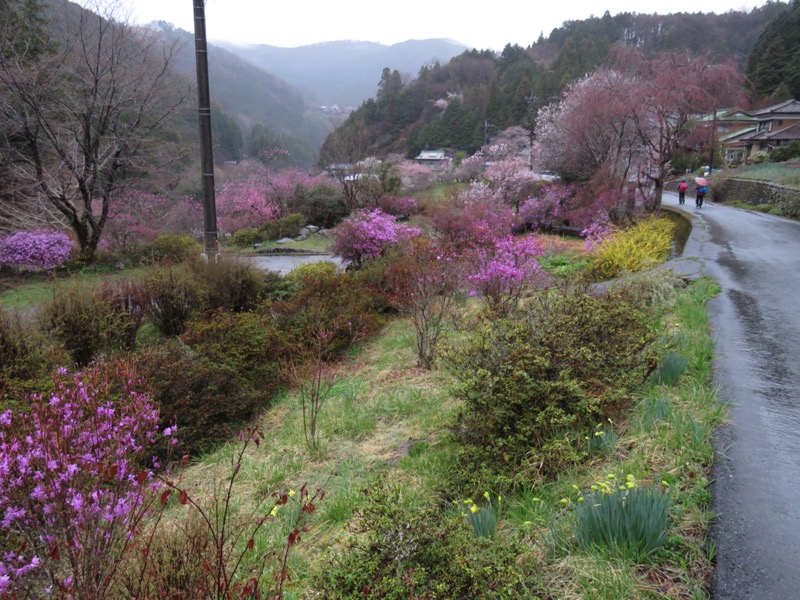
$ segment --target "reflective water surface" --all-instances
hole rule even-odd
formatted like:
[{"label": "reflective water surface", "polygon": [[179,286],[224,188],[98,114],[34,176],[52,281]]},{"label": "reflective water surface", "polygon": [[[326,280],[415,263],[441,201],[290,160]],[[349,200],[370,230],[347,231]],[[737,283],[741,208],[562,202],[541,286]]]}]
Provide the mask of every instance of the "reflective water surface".
[{"label": "reflective water surface", "polygon": [[316,262],[332,262],[341,268],[342,262],[339,258],[328,255],[281,254],[276,255],[264,255],[251,257],[251,260],[258,266],[263,269],[277,272],[282,274],[286,274],[298,266]]}]

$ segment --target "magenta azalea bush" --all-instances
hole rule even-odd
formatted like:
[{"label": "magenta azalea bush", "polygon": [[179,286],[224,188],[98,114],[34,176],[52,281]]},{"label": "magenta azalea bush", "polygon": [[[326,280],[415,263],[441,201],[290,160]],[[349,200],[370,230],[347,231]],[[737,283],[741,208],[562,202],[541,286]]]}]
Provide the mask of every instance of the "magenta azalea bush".
[{"label": "magenta azalea bush", "polygon": [[477,271],[466,277],[473,287],[472,294],[482,296],[492,311],[497,314],[506,314],[515,307],[526,291],[543,285],[547,278],[535,257],[544,255],[544,248],[534,236],[517,237],[506,236],[496,240],[492,246],[487,249],[479,250],[476,254]]},{"label": "magenta azalea bush", "polygon": [[[131,542],[135,529],[145,515],[148,497],[152,497],[153,472],[138,466],[147,447],[156,441],[159,412],[127,372],[119,371],[119,390],[113,389],[108,372],[89,371],[69,377],[62,370],[53,393],[46,397],[32,396],[29,414],[13,414],[9,410],[0,415],[0,528],[3,538],[0,560],[0,595],[44,592],[46,588],[74,597],[101,597],[110,580],[123,548]],[[171,429],[162,433],[172,435]]]},{"label": "magenta azalea bush", "polygon": [[395,217],[385,213],[379,209],[369,210],[364,209],[341,222],[332,232],[332,250],[333,254],[356,266],[360,266],[366,259],[380,256],[389,245],[415,237],[420,234],[420,229],[397,223]]},{"label": "magenta azalea bush", "polygon": [[0,267],[9,267],[14,269],[39,268],[50,271],[63,265],[70,257],[72,250],[72,241],[65,233],[45,232],[17,232],[7,237],[0,237]]}]

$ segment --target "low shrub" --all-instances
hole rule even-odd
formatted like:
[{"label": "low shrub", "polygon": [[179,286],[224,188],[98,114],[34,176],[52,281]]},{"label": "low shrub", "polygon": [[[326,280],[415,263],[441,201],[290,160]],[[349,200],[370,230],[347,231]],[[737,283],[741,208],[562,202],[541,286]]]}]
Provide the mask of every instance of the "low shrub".
[{"label": "low shrub", "polygon": [[91,289],[74,285],[60,285],[55,287],[52,298],[42,304],[37,314],[37,320],[42,331],[63,345],[72,358],[73,362],[79,366],[86,366],[100,353],[124,347],[130,336],[129,328],[130,322],[124,312],[118,309],[111,299]]},{"label": "low shrub", "polygon": [[769,154],[769,162],[783,162],[800,157],[800,141],[794,140],[787,145],[773,149]]},{"label": "low shrub", "polygon": [[32,346],[31,333],[24,325],[18,313],[13,314],[0,309],[0,373],[5,377],[16,377],[23,376],[31,371],[30,363],[34,350]]},{"label": "low shrub", "polygon": [[401,506],[402,495],[398,486],[379,486],[366,491],[368,501],[350,525],[355,534],[345,546],[323,561],[325,570],[317,575],[314,588],[326,599],[364,598],[430,598],[458,600],[468,598],[531,598],[535,582],[520,555],[521,549],[513,540],[496,541],[490,538],[475,538],[458,515],[448,517],[432,507],[417,509]]},{"label": "low shrub", "polygon": [[143,281],[151,299],[149,310],[149,315],[153,323],[162,334],[167,337],[176,336],[183,333],[190,318],[200,304],[200,296],[197,281],[184,269],[152,267],[143,276]]},{"label": "low shrub", "polygon": [[[287,339],[292,339],[310,344],[322,334],[326,336],[326,350],[321,358],[328,360],[335,357],[352,346],[355,341],[377,331],[382,323],[370,290],[358,280],[345,273],[339,272],[334,264],[323,261],[302,266],[292,271],[286,279],[296,285],[295,292],[289,299],[272,304],[270,310]],[[303,348],[311,347],[307,344]]]},{"label": "low shrub", "polygon": [[217,363],[193,352],[177,341],[170,340],[156,346],[138,351],[131,358],[148,387],[159,410],[161,428],[178,425],[178,444],[174,448],[165,441],[156,446],[155,453],[162,457],[173,451],[179,455],[200,453],[211,449],[214,445],[227,439],[253,415],[254,410],[268,406],[269,400],[267,393],[253,389],[245,379],[241,378],[233,367]]},{"label": "low shrub", "polygon": [[514,318],[483,322],[469,333],[463,345],[448,352],[445,360],[456,381],[452,392],[465,403],[455,426],[455,435],[460,445],[459,476],[468,489],[506,489],[520,482],[540,479],[556,473],[558,469],[583,460],[587,455],[585,437],[593,432],[594,424],[612,416],[630,402],[633,390],[642,383],[655,364],[653,315],[616,294],[596,297],[576,290],[554,290],[538,295],[539,301],[520,309]]},{"label": "low shrub", "polygon": [[241,248],[246,248],[262,243],[268,239],[268,238],[263,232],[255,228],[249,227],[239,229],[231,236],[230,241],[232,245]]},{"label": "low shrub", "polygon": [[106,282],[99,291],[100,297],[111,305],[116,315],[120,317],[118,321],[120,328],[118,333],[121,347],[126,350],[131,350],[135,347],[137,334],[143,323],[151,304],[151,297],[148,289],[141,280],[128,280],[117,282]]},{"label": "low shrub", "polygon": [[650,217],[629,228],[607,238],[598,245],[594,259],[583,271],[582,278],[587,281],[602,281],[614,278],[625,272],[634,272],[646,269],[667,259],[671,253],[673,232],[675,225],[669,220]]},{"label": "low shrub", "polygon": [[270,315],[250,312],[236,313],[223,310],[216,310],[205,313],[203,319],[191,322],[181,339],[200,355],[216,364],[232,368],[240,379],[257,389],[271,394],[282,386],[281,362],[287,354],[290,346]]},{"label": "low shrub", "polygon": [[157,237],[153,240],[150,249],[150,256],[158,262],[165,263],[179,263],[189,259],[200,255],[202,251],[202,246],[190,236],[183,234],[165,234]]},{"label": "low shrub", "polygon": [[388,272],[394,261],[392,257],[369,260],[357,270],[350,273],[359,286],[363,286],[369,290],[378,313],[398,313],[398,307],[392,301],[393,294],[391,289],[392,279]]},{"label": "low shrub", "polygon": [[299,213],[295,213],[275,220],[266,222],[259,228],[259,232],[263,235],[266,240],[277,240],[286,237],[294,237],[298,236],[300,231],[306,224],[306,219],[304,215]]},{"label": "low shrub", "polygon": [[198,281],[202,305],[208,309],[223,309],[237,312],[253,310],[261,303],[267,294],[268,288],[267,276],[264,270],[245,260],[234,259],[225,257],[215,263],[199,259],[188,262],[191,275]]},{"label": "low shrub", "polygon": [[69,357],[59,356],[55,348],[49,348],[44,338],[32,327],[26,324],[19,314],[0,310],[0,411],[10,408],[18,410],[27,410],[28,404],[25,398],[29,394],[42,393],[52,387],[51,372]]}]

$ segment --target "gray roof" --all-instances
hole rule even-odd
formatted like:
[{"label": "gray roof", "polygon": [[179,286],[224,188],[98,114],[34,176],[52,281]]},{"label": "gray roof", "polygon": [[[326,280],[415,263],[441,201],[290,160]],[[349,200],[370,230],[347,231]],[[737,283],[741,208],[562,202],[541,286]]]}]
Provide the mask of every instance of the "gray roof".
[{"label": "gray roof", "polygon": [[768,116],[776,114],[795,114],[800,116],[800,101],[792,99],[752,112],[753,116]]},{"label": "gray roof", "polygon": [[742,137],[741,140],[754,141],[789,141],[800,140],[800,123],[775,131],[758,131],[752,134]]}]

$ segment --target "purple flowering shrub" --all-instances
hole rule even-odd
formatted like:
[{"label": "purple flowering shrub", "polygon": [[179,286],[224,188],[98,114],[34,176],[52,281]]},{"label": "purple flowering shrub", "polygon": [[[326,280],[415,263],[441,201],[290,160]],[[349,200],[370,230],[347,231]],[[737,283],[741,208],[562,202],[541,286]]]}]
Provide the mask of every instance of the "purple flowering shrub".
[{"label": "purple flowering shrub", "polygon": [[580,234],[584,239],[584,247],[586,251],[591,252],[606,239],[613,235],[615,229],[612,224],[611,224],[606,221],[599,221],[592,224],[581,231]]},{"label": "purple flowering shrub", "polygon": [[[159,410],[144,392],[131,363],[121,361],[68,376],[63,368],[56,374],[54,391],[46,397],[30,396],[30,412],[18,414],[6,410],[0,418],[0,598],[164,598],[163,592],[179,588],[199,598],[282,598],[284,582],[290,578],[287,563],[290,552],[308,529],[308,523],[325,491],[319,487],[314,494],[306,486],[262,498],[251,514],[241,514],[231,509],[233,488],[244,456],[264,437],[253,428],[239,433],[239,450],[231,454],[230,475],[221,479],[210,494],[198,492],[183,481],[188,455],[183,456],[175,472],[163,471],[151,456],[156,443],[163,440],[175,446],[177,426],[171,425],[159,432]],[[283,539],[274,553],[254,561],[244,559],[254,551],[255,540],[281,513],[288,515],[280,519]],[[161,527],[164,510],[171,506],[179,527]]]},{"label": "purple flowering shrub", "polygon": [[331,246],[333,254],[358,267],[367,259],[381,256],[386,248],[391,244],[410,239],[419,235],[420,230],[403,224],[396,223],[396,218],[378,209],[372,210],[361,210],[339,224],[332,232],[333,241]]},{"label": "purple flowering shrub", "polygon": [[70,257],[72,250],[72,242],[68,236],[63,233],[39,231],[40,232],[17,232],[9,236],[0,237],[0,267],[6,266],[14,269],[31,268],[39,268],[50,271],[63,265]]},{"label": "purple flowering shrub", "polygon": [[115,378],[105,369],[84,371],[69,378],[63,369],[57,377],[55,390],[47,397],[31,396],[29,414],[17,414],[7,411],[0,415],[0,523],[3,539],[0,560],[0,594],[45,593],[46,587],[76,597],[102,597],[110,583],[120,555],[131,541],[134,531],[148,512],[153,472],[140,466],[146,450],[157,438],[158,410],[138,388],[131,370],[119,366]]},{"label": "purple flowering shrub", "polygon": [[517,306],[526,291],[543,285],[547,277],[535,258],[545,253],[545,248],[535,236],[516,237],[512,236],[505,236],[495,240],[491,246],[476,251],[474,264],[477,268],[467,279],[473,287],[472,294],[482,296],[491,312],[498,315],[506,315]]}]

